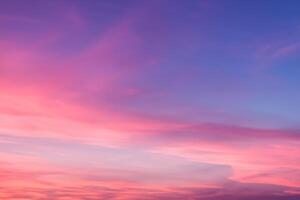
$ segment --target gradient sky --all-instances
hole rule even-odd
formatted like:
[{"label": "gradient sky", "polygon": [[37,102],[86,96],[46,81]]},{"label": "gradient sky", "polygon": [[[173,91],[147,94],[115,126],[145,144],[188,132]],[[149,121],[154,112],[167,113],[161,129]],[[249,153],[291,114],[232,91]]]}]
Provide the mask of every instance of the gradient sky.
[{"label": "gradient sky", "polygon": [[248,0],[69,0],[42,1],[38,0],[0,0],[0,200],[259,200],[300,200],[300,7],[299,0]]}]

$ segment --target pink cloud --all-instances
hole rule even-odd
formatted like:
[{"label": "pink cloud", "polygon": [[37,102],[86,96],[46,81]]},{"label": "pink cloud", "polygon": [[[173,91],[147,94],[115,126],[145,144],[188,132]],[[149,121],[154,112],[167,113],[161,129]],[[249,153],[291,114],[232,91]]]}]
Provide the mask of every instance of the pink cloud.
[{"label": "pink cloud", "polygon": [[[42,33],[29,44],[18,34],[0,40],[0,179],[0,198],[7,199],[100,199],[143,199],[147,193],[150,199],[220,199],[230,199],[234,193],[246,199],[249,194],[254,199],[262,196],[267,191],[268,195],[291,199],[295,197],[290,194],[298,194],[300,183],[299,130],[281,129],[267,129],[215,123],[165,116],[161,114],[151,115],[145,111],[130,107],[125,103],[140,97],[147,96],[148,88],[133,83],[143,73],[147,73],[149,66],[160,64],[161,59],[156,50],[161,51],[166,34],[158,34],[154,37],[162,42],[154,48],[154,52],[144,48],[145,41],[138,29],[140,24],[139,15],[147,19],[151,16],[145,7],[131,10],[130,15],[124,15],[89,43],[75,50],[70,49],[57,53],[56,50],[61,50],[59,43],[69,36],[69,32],[60,29],[60,25],[66,23],[72,27],[70,32],[75,29],[83,33],[89,24],[76,8],[71,8],[61,17],[62,23],[51,27]],[[300,45],[296,43],[263,49],[257,59],[270,60],[283,58],[297,52]],[[0,21],[13,21],[37,23],[26,18],[1,16]],[[213,113],[206,110],[200,114]],[[222,113],[222,117],[227,118],[226,114]],[[162,108],[153,106],[158,110]],[[214,114],[221,115],[219,111]]]}]

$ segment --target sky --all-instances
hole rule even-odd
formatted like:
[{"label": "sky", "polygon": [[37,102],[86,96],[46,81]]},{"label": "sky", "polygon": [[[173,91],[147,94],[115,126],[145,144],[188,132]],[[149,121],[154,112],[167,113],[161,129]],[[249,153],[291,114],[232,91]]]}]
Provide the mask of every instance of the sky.
[{"label": "sky", "polygon": [[51,1],[29,0],[0,0],[0,199],[7,200],[255,200],[300,200],[300,0],[245,1],[239,0],[89,0],[55,0]]}]

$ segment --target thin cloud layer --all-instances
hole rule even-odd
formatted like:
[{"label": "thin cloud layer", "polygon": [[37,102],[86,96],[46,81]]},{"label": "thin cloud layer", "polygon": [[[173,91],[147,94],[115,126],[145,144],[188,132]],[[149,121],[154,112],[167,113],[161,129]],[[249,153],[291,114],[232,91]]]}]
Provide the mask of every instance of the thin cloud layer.
[{"label": "thin cloud layer", "polygon": [[61,1],[41,2],[32,0],[24,2],[18,1],[0,2],[0,199],[18,199],[99,200],[103,199],[122,200],[182,199],[201,200],[229,199],[250,200],[258,199],[275,200],[294,200],[300,198],[300,145],[298,77],[299,51],[299,3],[282,4],[277,2],[195,1],[111,1],[107,2],[93,1]]}]

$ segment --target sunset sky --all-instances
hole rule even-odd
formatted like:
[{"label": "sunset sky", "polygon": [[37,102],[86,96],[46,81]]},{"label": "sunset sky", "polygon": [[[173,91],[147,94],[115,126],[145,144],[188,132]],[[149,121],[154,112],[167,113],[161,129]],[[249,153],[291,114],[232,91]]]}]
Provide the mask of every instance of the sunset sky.
[{"label": "sunset sky", "polygon": [[93,0],[0,0],[0,200],[300,200],[300,0]]}]

